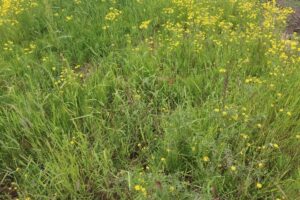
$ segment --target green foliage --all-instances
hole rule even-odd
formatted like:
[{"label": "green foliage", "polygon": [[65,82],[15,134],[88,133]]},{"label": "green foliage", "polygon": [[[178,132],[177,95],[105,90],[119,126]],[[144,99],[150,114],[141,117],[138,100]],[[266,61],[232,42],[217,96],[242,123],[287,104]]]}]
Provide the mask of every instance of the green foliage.
[{"label": "green foliage", "polygon": [[297,199],[300,192],[300,99],[298,93],[300,86],[299,56],[300,48],[297,35],[289,41],[281,37],[289,9],[280,9],[271,1],[263,4],[256,0],[148,0],[41,0],[19,1],[1,0],[0,5],[0,130],[0,199],[213,199]]}]

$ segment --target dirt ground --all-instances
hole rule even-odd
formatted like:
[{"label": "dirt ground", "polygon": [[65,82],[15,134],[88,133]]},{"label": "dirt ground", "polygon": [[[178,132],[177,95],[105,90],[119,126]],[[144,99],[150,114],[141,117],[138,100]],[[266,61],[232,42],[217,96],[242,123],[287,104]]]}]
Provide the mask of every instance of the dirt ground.
[{"label": "dirt ground", "polygon": [[285,7],[287,6],[292,7],[295,11],[295,13],[294,13],[289,17],[287,26],[285,34],[288,35],[292,35],[294,32],[299,33],[300,33],[300,0],[278,0],[278,4]]}]

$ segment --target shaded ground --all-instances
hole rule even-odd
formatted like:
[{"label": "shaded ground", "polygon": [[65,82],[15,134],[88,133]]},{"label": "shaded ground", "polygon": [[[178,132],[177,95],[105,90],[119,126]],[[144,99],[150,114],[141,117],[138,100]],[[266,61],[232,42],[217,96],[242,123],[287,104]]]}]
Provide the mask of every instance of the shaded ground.
[{"label": "shaded ground", "polygon": [[291,15],[289,19],[288,18],[288,23],[286,31],[286,34],[289,35],[293,34],[295,32],[300,33],[300,0],[279,0],[278,3],[279,5],[284,6],[292,7],[295,11],[295,13]]}]

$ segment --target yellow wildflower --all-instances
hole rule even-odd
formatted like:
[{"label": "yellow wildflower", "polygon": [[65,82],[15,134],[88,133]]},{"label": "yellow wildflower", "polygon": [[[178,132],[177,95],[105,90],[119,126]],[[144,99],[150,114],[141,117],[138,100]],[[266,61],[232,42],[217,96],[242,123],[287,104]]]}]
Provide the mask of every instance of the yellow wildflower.
[{"label": "yellow wildflower", "polygon": [[227,70],[223,68],[220,68],[219,71],[219,73],[225,73]]},{"label": "yellow wildflower", "polygon": [[236,166],[231,166],[230,169],[232,171],[236,171],[237,170]]},{"label": "yellow wildflower", "polygon": [[203,159],[204,162],[209,162],[210,160],[208,156],[204,156]]},{"label": "yellow wildflower", "polygon": [[214,112],[220,112],[220,109],[216,108],[215,107]]},{"label": "yellow wildflower", "polygon": [[259,189],[261,189],[263,187],[261,183],[257,182],[259,183],[256,183],[256,187]]},{"label": "yellow wildflower", "polygon": [[134,188],[136,191],[140,191],[142,187],[139,185],[135,185]]},{"label": "yellow wildflower", "polygon": [[163,11],[163,13],[167,14],[171,14],[174,13],[174,9],[172,8],[164,8]]},{"label": "yellow wildflower", "polygon": [[72,14],[71,16],[66,16],[65,20],[66,18],[66,21],[71,21],[73,18]]},{"label": "yellow wildflower", "polygon": [[147,20],[147,21],[142,22],[140,26],[138,27],[141,29],[147,29],[149,25],[151,22],[151,20]]},{"label": "yellow wildflower", "polygon": [[169,190],[172,192],[175,191],[175,187],[174,186],[170,186]]},{"label": "yellow wildflower", "polygon": [[110,8],[109,10],[111,10],[106,14],[105,19],[105,20],[109,21],[113,21],[117,20],[117,19],[122,13],[123,12],[119,10],[114,8]]}]

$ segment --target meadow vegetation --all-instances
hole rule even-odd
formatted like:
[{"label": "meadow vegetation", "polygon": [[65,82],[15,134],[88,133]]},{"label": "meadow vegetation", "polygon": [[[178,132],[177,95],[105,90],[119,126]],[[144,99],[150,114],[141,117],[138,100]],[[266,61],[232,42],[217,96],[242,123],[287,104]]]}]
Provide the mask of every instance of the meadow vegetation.
[{"label": "meadow vegetation", "polygon": [[246,0],[0,0],[0,199],[32,200],[37,199],[182,199],[227,200],[233,199],[294,200],[299,199],[300,189],[300,52],[299,37],[295,35],[288,39],[283,37],[287,16],[292,13],[291,9],[277,6],[276,1]]}]

